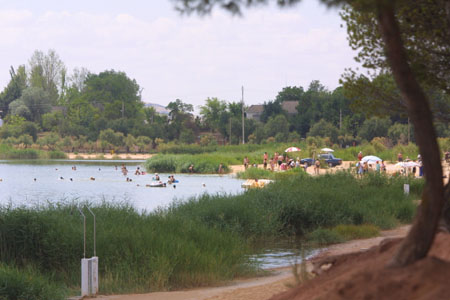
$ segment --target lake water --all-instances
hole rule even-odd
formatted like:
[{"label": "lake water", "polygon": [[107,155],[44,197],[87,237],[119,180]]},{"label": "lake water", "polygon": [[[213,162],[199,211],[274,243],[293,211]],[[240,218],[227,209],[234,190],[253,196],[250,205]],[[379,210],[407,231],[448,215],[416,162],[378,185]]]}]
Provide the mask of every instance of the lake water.
[{"label": "lake water", "polygon": [[[151,181],[155,174],[133,175],[137,167],[143,170],[143,161],[63,160],[38,161],[33,160],[0,160],[0,205],[27,206],[44,205],[50,202],[83,202],[87,201],[91,203],[127,201],[139,210],[150,212],[160,207],[166,207],[175,200],[182,201],[205,193],[214,194],[238,194],[244,191],[241,187],[243,180],[236,179],[229,175],[220,176],[216,175],[199,175],[175,174],[175,178],[179,181],[175,187],[169,185],[164,188],[156,188],[146,187]],[[249,258],[258,263],[265,269],[291,265],[300,261],[297,245],[289,244],[265,245],[259,253]],[[129,172],[125,177],[121,171],[121,164],[125,164]],[[159,174],[162,180],[167,181],[169,174]],[[127,176],[133,181],[126,181]],[[76,165],[76,170],[71,169]],[[91,177],[96,179],[91,181]]]},{"label": "lake water", "polygon": [[[216,175],[200,175],[174,174],[179,183],[165,188],[156,188],[146,187],[151,181],[155,174],[133,175],[138,166],[143,171],[143,161],[73,161],[64,160],[42,161],[14,161],[0,160],[0,191],[0,204],[27,205],[44,204],[48,201],[54,202],[63,201],[88,201],[94,203],[104,201],[127,201],[140,210],[151,211],[159,207],[167,207],[174,199],[183,200],[206,193],[213,194],[237,194],[243,192],[241,185],[243,181],[233,178],[229,175],[220,176]],[[121,171],[121,164],[125,164],[129,172],[125,177]],[[162,181],[167,181],[169,174],[159,174]],[[76,170],[72,170],[72,166],[76,166]],[[127,177],[133,181],[127,182]],[[96,179],[91,181],[91,177]]]}]

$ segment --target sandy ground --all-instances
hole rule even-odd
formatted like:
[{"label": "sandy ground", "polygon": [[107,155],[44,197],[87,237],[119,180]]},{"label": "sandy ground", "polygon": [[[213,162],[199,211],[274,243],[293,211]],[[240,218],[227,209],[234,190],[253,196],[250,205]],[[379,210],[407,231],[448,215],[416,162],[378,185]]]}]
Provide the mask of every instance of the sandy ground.
[{"label": "sandy ground", "polygon": [[[203,288],[182,291],[164,292],[159,292],[144,294],[103,296],[99,296],[95,299],[104,300],[202,300],[262,300],[271,298],[274,295],[287,290],[291,287],[297,285],[292,272],[292,267],[287,267],[275,270],[272,275],[264,277],[236,280],[224,286]],[[396,229],[382,232],[381,236],[369,239],[357,240],[331,246],[320,253],[318,257],[322,257],[354,252],[365,251],[369,248],[379,244],[384,238],[401,237],[405,236],[410,226],[403,226]],[[312,265],[308,261],[307,268],[311,271]]]},{"label": "sandy ground", "polygon": [[98,159],[102,156],[102,159],[115,159],[119,158],[120,159],[141,160],[145,160],[151,157],[153,155],[151,154],[106,154],[96,153],[92,154],[78,153],[79,154],[71,153],[67,153],[68,158],[71,159]]}]

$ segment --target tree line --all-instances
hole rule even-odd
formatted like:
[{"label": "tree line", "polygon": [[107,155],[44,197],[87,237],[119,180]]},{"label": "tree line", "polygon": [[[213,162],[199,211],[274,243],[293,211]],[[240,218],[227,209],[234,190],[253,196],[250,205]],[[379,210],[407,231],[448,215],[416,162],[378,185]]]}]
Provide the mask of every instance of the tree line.
[{"label": "tree line", "polygon": [[[288,86],[283,88],[274,99],[264,101],[260,119],[253,119],[246,116],[242,122],[242,103],[225,101],[216,97],[207,98],[199,108],[199,116],[193,116],[194,106],[177,99],[167,104],[168,115],[157,113],[154,107],[146,107],[141,96],[141,88],[135,80],[128,77],[123,71],[107,70],[95,75],[84,68],[76,68],[69,73],[59,55],[52,49],[46,53],[36,50],[27,64],[10,69],[10,81],[0,94],[0,108],[4,123],[0,130],[1,142],[26,147],[36,144],[47,149],[102,151],[113,149],[140,152],[147,152],[162,143],[172,142],[210,144],[218,143],[235,144],[242,142],[242,125],[245,127],[245,142],[256,143],[297,141],[308,136],[326,137],[330,145],[337,144],[342,147],[353,145],[379,137],[387,137],[387,144],[407,143],[415,137],[409,125],[405,111],[378,108],[392,100],[401,101],[401,97],[396,89],[391,75],[384,73],[372,79],[360,77],[355,78],[348,74],[343,77],[342,85],[330,91],[317,80],[313,80],[306,89],[300,86]],[[443,119],[436,119],[438,136],[450,136],[448,123]],[[436,110],[441,109],[448,99],[445,93],[434,92]],[[294,103],[293,110],[287,111],[283,109],[283,102]],[[243,107],[246,112],[250,107]]]}]

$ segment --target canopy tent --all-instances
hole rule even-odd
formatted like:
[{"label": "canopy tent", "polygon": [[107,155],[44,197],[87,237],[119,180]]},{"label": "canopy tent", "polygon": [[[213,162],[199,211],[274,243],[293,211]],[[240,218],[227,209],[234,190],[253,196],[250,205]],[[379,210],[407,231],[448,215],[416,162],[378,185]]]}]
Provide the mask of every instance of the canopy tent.
[{"label": "canopy tent", "polygon": [[368,156],[366,156],[361,159],[361,162],[364,163],[366,162],[370,164],[372,163],[376,163],[377,161],[380,162],[382,161],[382,159],[376,156],[370,155]]},{"label": "canopy tent", "polygon": [[296,147],[290,147],[286,149],[285,152],[296,152],[301,151],[301,149]]}]

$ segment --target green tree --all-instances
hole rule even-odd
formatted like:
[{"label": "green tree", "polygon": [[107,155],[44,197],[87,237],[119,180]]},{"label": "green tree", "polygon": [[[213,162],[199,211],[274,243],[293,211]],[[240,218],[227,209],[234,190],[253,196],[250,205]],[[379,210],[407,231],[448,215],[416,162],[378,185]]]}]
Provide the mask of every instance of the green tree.
[{"label": "green tree", "polygon": [[195,142],[196,141],[194,133],[191,129],[187,128],[185,128],[181,130],[180,136],[179,138],[180,142],[188,144],[191,144]]},{"label": "green tree", "polygon": [[375,117],[370,119],[366,119],[358,132],[358,136],[359,136],[363,139],[370,141],[374,138],[377,137],[383,137],[387,136],[389,127],[391,126],[391,121],[387,118],[379,118]]},{"label": "green tree", "polygon": [[332,142],[334,143],[338,143],[338,138],[339,132],[337,128],[331,123],[326,121],[322,118],[321,120],[313,125],[310,130],[308,136],[318,137],[316,136],[324,137],[329,137]]},{"label": "green tree", "polygon": [[398,123],[394,123],[388,130],[387,135],[392,142],[395,143],[401,143],[406,144],[408,140],[408,125]]},{"label": "green tree", "polygon": [[117,72],[113,70],[105,71],[98,74],[88,74],[85,83],[84,91],[82,94],[83,99],[84,99],[93,106],[99,109],[103,117],[109,120],[124,118],[132,119],[137,117],[140,110],[143,106],[140,94],[140,88],[136,81],[131,79],[123,72]]},{"label": "green tree", "polygon": [[200,107],[200,114],[202,117],[204,124],[212,131],[217,131],[225,126],[228,119],[227,116],[227,105],[225,101],[220,100],[217,98],[209,98],[205,100],[205,105]]},{"label": "green tree", "polygon": [[50,99],[47,93],[43,89],[31,87],[26,89],[22,92],[22,96],[18,99],[10,103],[10,109],[12,114],[16,115],[20,115],[32,121],[40,123],[42,115],[51,111],[51,107],[52,108]]},{"label": "green tree", "polygon": [[48,95],[52,104],[56,106],[59,95],[58,89],[62,90],[65,80],[66,68],[59,56],[54,50],[50,49],[46,55],[41,50],[35,50],[35,51],[29,61],[31,71],[30,80],[30,86],[37,88],[42,88]]},{"label": "green tree", "polygon": [[135,145],[136,147],[136,140],[133,135],[129,134],[126,137],[124,142],[126,147],[127,153],[131,152],[130,151],[130,149],[132,149],[134,150]]},{"label": "green tree", "polygon": [[[269,120],[264,127],[265,133],[266,136],[271,137],[276,137],[277,141],[284,141],[287,139],[289,132],[289,124],[287,119],[285,115],[280,114],[269,119]],[[278,139],[277,137],[278,134]]]},{"label": "green tree", "polygon": [[192,104],[185,103],[179,99],[177,99],[174,101],[169,103],[166,108],[170,111],[169,115],[170,123],[168,127],[168,137],[171,139],[179,139],[180,135],[182,129],[188,127],[195,127],[193,120],[193,115],[190,113],[193,112],[193,108]]},{"label": "green tree", "polygon": [[23,90],[27,87],[27,75],[25,70],[25,66],[22,65],[18,67],[17,71],[11,66],[10,70],[10,74],[11,78],[8,84],[0,94],[0,110],[2,111],[1,116],[4,117],[8,114],[9,108],[9,104],[15,100],[21,98]]}]

